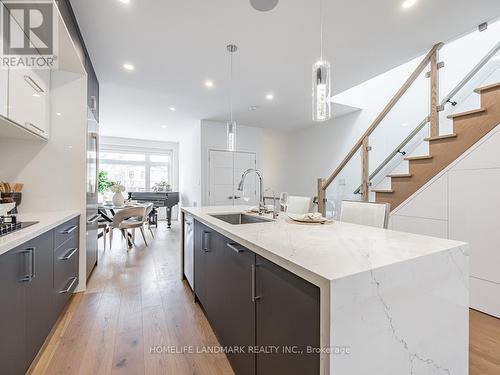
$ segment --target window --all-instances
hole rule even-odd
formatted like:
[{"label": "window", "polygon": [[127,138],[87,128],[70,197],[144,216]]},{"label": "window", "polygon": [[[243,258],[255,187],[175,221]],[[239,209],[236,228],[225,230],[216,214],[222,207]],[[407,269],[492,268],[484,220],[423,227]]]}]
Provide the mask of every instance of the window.
[{"label": "window", "polygon": [[127,192],[133,192],[152,191],[155,184],[165,181],[172,186],[172,157],[173,153],[170,149],[165,151],[135,150],[130,151],[122,149],[118,146],[111,146],[105,145],[101,147],[99,165],[101,171],[107,171],[109,180],[119,182],[125,186]]}]

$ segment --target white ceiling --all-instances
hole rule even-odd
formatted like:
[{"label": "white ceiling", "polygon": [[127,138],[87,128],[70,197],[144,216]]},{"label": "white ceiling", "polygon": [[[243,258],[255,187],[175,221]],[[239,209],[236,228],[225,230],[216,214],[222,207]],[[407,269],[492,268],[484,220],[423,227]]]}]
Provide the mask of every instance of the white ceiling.
[{"label": "white ceiling", "polygon": [[[201,119],[226,119],[228,110],[228,81],[229,57],[225,47],[231,41],[240,47],[235,56],[235,71],[234,95],[235,119],[242,124],[279,129],[295,129],[311,125],[311,65],[319,56],[319,0],[282,0],[273,11],[266,13],[255,11],[246,0],[133,0],[127,5],[117,0],[71,0],[101,85],[101,132],[108,135],[177,141],[185,128]],[[480,23],[500,15],[500,0],[421,0],[411,9],[401,9],[402,0],[324,0],[325,36],[325,55],[333,64],[333,80],[334,94],[339,92],[422,54],[438,41],[447,41],[473,29]],[[126,62],[135,65],[135,71],[127,72],[121,67]],[[206,78],[214,81],[214,89],[208,89],[203,85]],[[275,97],[274,101],[267,101],[265,95],[272,92]],[[247,110],[252,105],[262,106],[256,111]],[[175,112],[168,110],[172,105],[176,108]]]}]

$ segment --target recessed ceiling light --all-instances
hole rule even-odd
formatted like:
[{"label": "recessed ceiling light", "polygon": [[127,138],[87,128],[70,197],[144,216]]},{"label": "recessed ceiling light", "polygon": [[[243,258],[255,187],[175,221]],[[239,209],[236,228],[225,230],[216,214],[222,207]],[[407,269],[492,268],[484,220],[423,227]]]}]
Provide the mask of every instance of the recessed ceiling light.
[{"label": "recessed ceiling light", "polygon": [[401,4],[402,8],[407,9],[413,7],[415,4],[416,6],[417,0],[406,0]]},{"label": "recessed ceiling light", "polygon": [[134,65],[133,65],[129,63],[125,63],[124,65],[123,63],[123,68],[128,71],[134,71],[135,69]]},{"label": "recessed ceiling light", "polygon": [[161,125],[161,126],[162,129],[166,129],[168,127],[165,125]]},{"label": "recessed ceiling light", "polygon": [[173,107],[169,107],[170,112],[171,111],[175,111],[176,109],[176,108],[172,106]]},{"label": "recessed ceiling light", "polygon": [[57,116],[61,116],[62,114],[59,112],[56,113]]},{"label": "recessed ceiling light", "polygon": [[274,95],[271,93],[270,93],[266,95],[266,99],[268,100],[272,100],[274,99]]},{"label": "recessed ceiling light", "polygon": [[130,4],[130,0],[120,0],[118,1],[124,4]]},{"label": "recessed ceiling light", "polygon": [[209,80],[206,80],[205,82],[205,86],[209,88],[212,88],[214,85],[213,81]]}]

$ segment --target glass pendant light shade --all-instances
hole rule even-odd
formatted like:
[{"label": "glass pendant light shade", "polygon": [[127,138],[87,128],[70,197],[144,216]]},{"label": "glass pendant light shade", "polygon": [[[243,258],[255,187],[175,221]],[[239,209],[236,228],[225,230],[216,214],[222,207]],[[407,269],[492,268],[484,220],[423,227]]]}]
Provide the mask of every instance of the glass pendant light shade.
[{"label": "glass pendant light shade", "polygon": [[227,122],[227,150],[231,152],[235,152],[236,142],[236,122],[233,118],[233,54],[239,49],[235,44],[230,44],[225,47],[230,54],[230,92],[229,96],[230,116],[230,121]]},{"label": "glass pendant light shade", "polygon": [[236,135],[236,123],[235,121],[231,121],[227,123],[227,150],[232,152],[235,151]]},{"label": "glass pendant light shade", "polygon": [[326,121],[331,119],[331,103],[330,99],[331,93],[331,67],[329,62],[324,60],[318,60],[313,66],[313,88],[312,97],[313,121],[321,122]]}]

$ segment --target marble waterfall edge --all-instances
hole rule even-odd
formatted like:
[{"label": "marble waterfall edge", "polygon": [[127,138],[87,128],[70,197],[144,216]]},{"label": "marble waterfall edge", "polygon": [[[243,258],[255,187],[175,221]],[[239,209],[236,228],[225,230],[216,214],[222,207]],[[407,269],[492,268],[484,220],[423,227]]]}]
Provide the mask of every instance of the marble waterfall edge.
[{"label": "marble waterfall edge", "polygon": [[331,282],[331,343],[330,374],[343,375],[406,375],[468,375],[469,329],[469,258],[466,245],[454,249],[422,257],[415,260],[368,271]]}]

